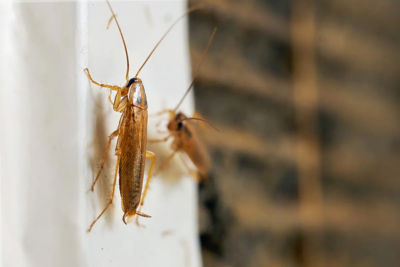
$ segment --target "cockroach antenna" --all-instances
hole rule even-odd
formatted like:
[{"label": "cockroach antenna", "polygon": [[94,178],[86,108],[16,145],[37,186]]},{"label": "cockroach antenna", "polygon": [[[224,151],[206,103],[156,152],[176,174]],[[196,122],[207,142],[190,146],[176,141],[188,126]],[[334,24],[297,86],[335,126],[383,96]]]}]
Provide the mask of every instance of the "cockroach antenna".
[{"label": "cockroach antenna", "polygon": [[147,57],[140,68],[139,69],[136,74],[135,77],[138,77],[139,73],[140,73],[144,66],[150,58],[154,52],[167,35],[181,19],[190,13],[197,10],[203,8],[200,6],[196,6],[189,9],[178,18],[173,23],[162,36],[158,42],[156,44]]},{"label": "cockroach antenna", "polygon": [[217,30],[217,27],[215,27],[209,37],[207,45],[201,56],[201,58],[199,62],[196,67],[193,78],[189,86],[184,94],[174,109],[175,113],[179,107],[192,88],[199,72],[200,68],[203,63],[206,56],[208,52],[208,50],[212,43]]},{"label": "cockroach antenna", "polygon": [[129,78],[129,58],[126,43],[120,26],[117,17],[116,19],[116,15],[113,10],[111,5],[108,0],[106,0],[108,6],[112,14],[112,16],[109,21],[107,27],[107,29],[110,23],[111,23],[112,19],[114,19],[118,28],[123,44],[125,52],[126,58],[127,67],[126,74],[126,79],[128,82]]}]

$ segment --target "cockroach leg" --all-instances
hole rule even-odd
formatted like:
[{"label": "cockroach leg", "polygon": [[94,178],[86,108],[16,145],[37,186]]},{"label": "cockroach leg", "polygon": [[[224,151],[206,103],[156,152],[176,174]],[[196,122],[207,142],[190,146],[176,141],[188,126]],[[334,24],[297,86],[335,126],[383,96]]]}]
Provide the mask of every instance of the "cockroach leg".
[{"label": "cockroach leg", "polygon": [[[151,217],[139,211],[144,202],[152,175],[156,160],[154,153],[148,151],[144,154],[147,141],[148,106],[145,91],[141,79],[138,78],[139,74],[160,44],[176,24],[187,14],[199,8],[191,8],[175,21],[162,36],[153,48],[133,78],[129,80],[129,60],[128,51],[122,31],[116,16],[108,0],[105,0],[112,14],[107,26],[114,20],[120,34],[125,52],[127,65],[126,70],[126,84],[122,87],[100,83],[94,80],[91,76],[88,68],[83,69],[91,83],[101,87],[108,88],[110,92],[107,99],[112,103],[114,111],[122,113],[117,131],[110,135],[106,150],[107,155],[113,138],[118,135],[118,140],[116,146],[116,152],[117,160],[111,193],[108,201],[102,211],[90,225],[88,231],[90,232],[95,224],[112,204],[117,180],[117,175],[119,172],[119,184],[122,203],[122,208],[124,212],[123,221],[125,224],[127,218],[135,215],[146,217]],[[143,193],[143,176],[146,158],[152,159]],[[93,189],[104,166],[106,158],[106,154],[101,164],[101,167],[92,185]],[[113,91],[117,92],[112,102],[111,96]]]},{"label": "cockroach leg", "polygon": [[112,90],[119,91],[122,89],[119,86],[103,84],[95,81],[93,79],[91,76],[89,71],[88,68],[85,68],[84,70],[88,77],[90,81],[96,85],[98,85],[98,86],[111,89]]},{"label": "cockroach leg", "polygon": [[109,200],[106,205],[101,212],[96,218],[90,225],[87,231],[90,232],[95,223],[97,222],[109,207],[112,203],[114,195],[116,184],[118,171],[119,167],[120,159],[120,155],[118,155],[117,164],[116,162],[114,178],[113,183],[112,189]]},{"label": "cockroach leg", "polygon": [[[146,151],[146,158],[151,158],[152,161],[148,172],[148,178],[147,178],[145,186],[142,197],[140,204],[142,207],[144,203],[144,200],[146,196],[150,181],[152,177],[152,173],[156,162],[156,157],[154,153],[149,151]],[[138,212],[137,214],[139,214]]]},{"label": "cockroach leg", "polygon": [[[113,105],[114,110],[118,111],[116,107],[118,107],[122,94],[122,88],[118,86],[114,85],[103,84],[98,82],[94,80],[93,79],[87,67],[84,70],[87,75],[89,79],[92,83],[101,87],[107,88],[110,90],[109,93],[108,98],[109,102]],[[111,98],[112,91],[117,91],[116,100],[113,102]]]},{"label": "cockroach leg", "polygon": [[139,216],[149,218],[151,218],[151,216],[146,214],[142,213],[140,210],[142,206],[141,207],[140,205],[139,210],[136,211],[136,215],[139,215],[135,217],[137,218],[136,219],[135,222],[138,227],[146,228],[145,227],[145,226],[139,223]]},{"label": "cockroach leg", "polygon": [[97,174],[90,188],[91,191],[94,191],[94,187],[99,178],[102,171],[104,167],[105,161],[106,161],[109,150],[109,149],[111,145],[112,140],[117,136],[118,136],[119,131],[117,130],[115,130],[109,137],[108,141],[103,157],[101,161],[101,164]]}]

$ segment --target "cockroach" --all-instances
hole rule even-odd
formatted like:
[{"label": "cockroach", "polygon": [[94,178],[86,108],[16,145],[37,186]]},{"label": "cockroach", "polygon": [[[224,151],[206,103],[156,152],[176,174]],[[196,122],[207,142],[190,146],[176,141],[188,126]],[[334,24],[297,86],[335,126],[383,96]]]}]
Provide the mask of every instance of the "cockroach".
[{"label": "cockroach", "polygon": [[182,97],[174,109],[166,110],[160,112],[157,114],[168,113],[169,115],[169,120],[167,127],[169,133],[165,138],[157,140],[149,140],[153,143],[160,142],[164,142],[171,138],[173,139],[171,146],[173,151],[160,165],[156,172],[164,168],[177,152],[182,152],[186,154],[197,169],[200,175],[204,176],[210,171],[210,158],[205,146],[198,136],[196,129],[192,123],[193,120],[199,120],[197,121],[208,122],[197,115],[190,117],[186,116],[183,112],[178,112],[178,109],[192,88],[197,75],[214,37],[217,29],[215,27],[210,36],[206,47],[202,54],[201,59],[196,68],[194,76],[191,83]]},{"label": "cockroach", "polygon": [[[109,207],[112,203],[117,180],[117,173],[119,173],[119,186],[122,203],[121,204],[124,213],[122,219],[125,224],[127,223],[126,219],[135,215],[146,217],[150,216],[138,210],[139,204],[143,203],[152,174],[156,159],[154,153],[146,150],[147,139],[148,105],[144,87],[142,82],[138,75],[151,56],[162,41],[170,31],[178,22],[182,17],[198,8],[189,9],[172,24],[156,44],[147,57],[133,78],[129,79],[129,57],[124,37],[118,21],[110,3],[106,1],[112,15],[108,23],[114,20],[120,34],[125,52],[127,65],[126,76],[126,84],[122,87],[114,85],[103,84],[95,81],[91,76],[88,68],[83,69],[92,83],[101,87],[108,88],[110,91],[108,99],[113,106],[114,111],[122,113],[119,123],[118,128],[109,136],[105,152],[98,172],[91,186],[91,192],[96,184],[104,167],[105,161],[113,139],[118,136],[115,152],[117,159],[115,167],[112,190],[108,202],[101,212],[93,221],[90,225],[87,231],[90,232],[95,224]],[[145,158],[150,158],[152,161],[148,173],[147,179],[143,193],[142,192],[144,173]],[[116,94],[113,102],[111,99],[111,94],[114,90]]]}]

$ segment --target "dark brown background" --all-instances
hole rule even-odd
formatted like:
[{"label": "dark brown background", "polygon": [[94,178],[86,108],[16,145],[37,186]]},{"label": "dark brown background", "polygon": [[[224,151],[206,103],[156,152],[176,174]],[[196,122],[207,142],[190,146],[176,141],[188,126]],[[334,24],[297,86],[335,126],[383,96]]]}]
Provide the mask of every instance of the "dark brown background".
[{"label": "dark brown background", "polygon": [[205,136],[214,163],[209,182],[200,185],[200,223],[204,266],[400,266],[400,90],[400,2],[396,0],[292,0],[237,0],[201,0],[190,4],[205,3],[207,8],[190,15],[190,38],[193,67],[197,63],[213,27],[218,25],[218,32],[195,85],[196,109],[221,131],[208,130]]}]

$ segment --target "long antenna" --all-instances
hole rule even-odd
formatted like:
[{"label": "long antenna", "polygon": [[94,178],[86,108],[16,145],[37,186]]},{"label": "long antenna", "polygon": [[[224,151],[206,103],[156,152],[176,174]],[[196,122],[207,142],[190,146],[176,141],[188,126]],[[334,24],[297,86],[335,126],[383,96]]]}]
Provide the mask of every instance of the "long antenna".
[{"label": "long antenna", "polygon": [[194,84],[195,79],[196,79],[199,72],[201,66],[204,61],[205,57],[207,54],[208,50],[211,45],[217,30],[217,27],[215,27],[212,32],[209,38],[207,45],[202,54],[199,62],[196,67],[192,81],[181,99],[180,100],[174,110],[175,111],[177,110],[182,103],[185,98],[190,91]]},{"label": "long antenna", "polygon": [[153,48],[144,62],[137,72],[135,76],[137,78],[142,69],[154,52],[159,45],[165,38],[167,35],[173,28],[183,17],[192,12],[201,8],[200,6],[196,6],[189,9],[185,12],[178,18],[174,21],[174,22],[163,35]]},{"label": "long antenna", "polygon": [[107,3],[110,10],[112,14],[112,17],[108,23],[109,25],[113,17],[117,25],[120,35],[122,39],[123,44],[126,56],[127,66],[126,75],[126,79],[128,82],[129,78],[129,58],[127,49],[125,41],[121,28],[114,12],[111,5],[108,0],[106,0]]},{"label": "long antenna", "polygon": [[191,117],[190,118],[186,118],[181,120],[181,121],[192,120],[197,120],[205,123],[209,126],[213,128],[214,130],[218,131],[220,130],[211,124],[211,123],[206,120],[201,118]]}]

